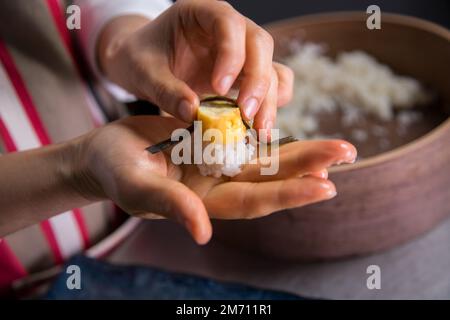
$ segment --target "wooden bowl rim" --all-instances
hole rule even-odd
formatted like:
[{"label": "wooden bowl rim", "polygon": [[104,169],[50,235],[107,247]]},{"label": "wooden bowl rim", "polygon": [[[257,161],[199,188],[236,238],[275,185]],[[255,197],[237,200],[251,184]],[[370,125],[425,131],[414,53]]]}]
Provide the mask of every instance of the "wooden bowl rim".
[{"label": "wooden bowl rim", "polygon": [[[389,151],[378,154],[359,161],[354,164],[337,166],[329,169],[330,173],[350,171],[374,166],[387,161],[396,159],[406,154],[410,153],[439,138],[447,129],[450,130],[450,116],[449,118],[422,136],[403,145]],[[305,25],[310,24],[320,24],[334,22],[366,21],[367,13],[363,11],[335,11],[337,12],[319,13],[279,20],[265,25],[269,29],[288,28],[293,22],[301,22]],[[388,13],[382,12],[381,17],[383,23],[395,24],[423,30],[436,35],[450,41],[450,31],[444,27],[432,22],[419,18],[411,16],[393,13]]]}]

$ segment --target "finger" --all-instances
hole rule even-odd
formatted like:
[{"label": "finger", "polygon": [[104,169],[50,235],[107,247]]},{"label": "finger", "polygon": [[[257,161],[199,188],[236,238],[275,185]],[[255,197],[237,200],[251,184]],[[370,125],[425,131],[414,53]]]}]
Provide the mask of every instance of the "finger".
[{"label": "finger", "polygon": [[278,77],[278,99],[277,106],[283,106],[290,102],[292,98],[293,94],[294,74],[292,70],[288,67],[280,63],[274,62],[273,67],[277,73]]},{"label": "finger", "polygon": [[[161,176],[153,175],[149,175],[141,186],[133,189],[134,196],[129,197],[128,201],[133,208],[138,204],[137,215],[144,218],[150,213],[155,213],[177,221],[184,225],[198,244],[204,244],[208,242],[212,234],[212,228],[208,214],[202,201],[194,192],[184,185],[176,181]],[[142,181],[142,177],[140,179],[134,181]]]},{"label": "finger", "polygon": [[347,163],[354,163],[357,153],[355,147],[347,142],[340,140],[327,140],[323,141],[303,141],[293,142],[283,147],[290,149],[278,155],[272,155],[270,158],[271,161],[279,161],[278,166],[278,171],[272,175],[261,175],[261,164],[247,164],[243,169],[241,173],[233,178],[234,181],[263,181],[278,180],[305,175],[310,173],[317,172],[336,164]]},{"label": "finger", "polygon": [[247,121],[253,119],[265,97],[270,86],[272,73],[273,40],[269,33],[251,21],[247,19],[246,38],[246,57],[243,69],[243,75],[237,102],[241,109]]},{"label": "finger", "polygon": [[212,86],[219,94],[226,95],[232,86],[242,69],[245,59],[245,31],[246,27],[245,23],[245,19],[236,12],[232,12],[225,14],[221,14],[216,21],[215,33],[214,37],[216,41],[215,45],[216,49],[216,54],[214,66],[212,74]]},{"label": "finger", "polygon": [[309,173],[311,174],[303,175],[306,176],[310,176],[319,178],[324,179],[328,179],[328,171],[327,169],[323,169],[323,170],[315,172]]},{"label": "finger", "polygon": [[[334,185],[331,181],[313,177],[307,177],[303,178],[296,178],[285,180],[258,183],[244,182],[230,182],[219,185],[210,192],[204,200],[206,206],[212,217],[224,219],[236,219],[261,217],[276,211],[305,205],[332,198],[336,195],[336,190]],[[233,198],[233,202],[228,200]]]},{"label": "finger", "polygon": [[212,73],[211,84],[215,91],[222,95],[226,95],[241,71],[245,60],[245,55],[246,19],[228,3],[224,1],[210,1],[206,7],[203,3],[196,7],[194,11],[195,23],[200,25],[202,29],[213,39],[213,45],[216,52],[214,65]]},{"label": "finger", "polygon": [[272,73],[270,86],[266,96],[259,110],[254,119],[253,127],[257,130],[261,130],[260,138],[264,142],[270,141],[271,137],[270,130],[272,129],[275,122],[277,109],[277,104],[278,78],[277,73],[273,69]]},{"label": "finger", "polygon": [[195,92],[183,81],[175,77],[170,69],[167,61],[164,60],[149,67],[141,78],[139,90],[139,96],[151,101],[157,105],[163,110],[183,121],[189,123],[195,120],[197,108],[199,104],[199,99]]}]

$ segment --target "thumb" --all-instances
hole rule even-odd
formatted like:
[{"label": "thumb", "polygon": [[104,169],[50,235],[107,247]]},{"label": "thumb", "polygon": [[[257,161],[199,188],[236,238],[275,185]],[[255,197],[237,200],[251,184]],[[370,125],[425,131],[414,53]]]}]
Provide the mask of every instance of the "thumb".
[{"label": "thumb", "polygon": [[180,182],[172,180],[161,176],[153,175],[147,179],[145,185],[140,188],[139,212],[145,211],[158,214],[177,221],[184,225],[198,244],[205,244],[210,240],[212,233],[212,226],[206,209],[201,199],[191,190]]},{"label": "thumb", "polygon": [[142,91],[145,98],[154,103],[162,109],[179,119],[185,122],[189,123],[195,120],[197,108],[199,104],[199,99],[196,93],[183,81],[179,79],[173,74],[168,65],[167,62],[165,62],[151,68],[153,69],[148,74],[148,81],[143,85],[145,86]]}]

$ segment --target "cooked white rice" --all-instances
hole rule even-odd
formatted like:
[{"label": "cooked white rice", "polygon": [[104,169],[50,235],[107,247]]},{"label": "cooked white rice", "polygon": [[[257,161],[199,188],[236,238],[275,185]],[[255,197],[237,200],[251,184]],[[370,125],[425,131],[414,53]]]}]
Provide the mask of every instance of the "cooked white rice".
[{"label": "cooked white rice", "polygon": [[[212,176],[218,179],[222,175],[232,177],[240,173],[242,165],[249,162],[253,159],[255,152],[255,147],[250,143],[246,143],[246,139],[243,139],[233,144],[223,144],[219,143],[215,144],[211,143],[211,152],[204,152],[203,163],[197,165],[199,169],[200,174],[204,176]],[[205,144],[203,150],[209,145]]]},{"label": "cooked white rice", "polygon": [[[325,50],[324,46],[312,43],[304,43],[297,47],[295,53],[285,60],[286,64],[292,68],[295,74],[295,82],[293,99],[289,106],[278,113],[277,126],[281,129],[280,135],[293,135],[299,138],[310,138],[318,134],[319,125],[315,115],[320,112],[334,112],[339,106],[343,113],[341,121],[344,126],[350,127],[355,124],[366,114],[372,114],[386,121],[392,120],[394,115],[394,108],[405,109],[428,103],[432,97],[418,81],[412,78],[394,74],[389,67],[379,62],[375,58],[364,52],[360,51],[343,52],[334,60],[324,54]],[[406,123],[417,119],[416,115],[408,122],[409,113],[403,113],[400,123]],[[365,139],[365,135],[360,132],[355,132],[355,138],[359,140]]]}]

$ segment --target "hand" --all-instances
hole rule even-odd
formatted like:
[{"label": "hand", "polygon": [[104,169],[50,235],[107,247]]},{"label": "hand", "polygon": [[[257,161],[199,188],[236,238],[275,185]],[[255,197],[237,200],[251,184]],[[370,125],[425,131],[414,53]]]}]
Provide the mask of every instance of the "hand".
[{"label": "hand", "polygon": [[140,98],[146,99],[156,104],[165,111],[186,122],[192,122],[195,117],[199,99],[197,94],[215,92],[224,96],[234,84],[239,83],[240,92],[237,101],[246,120],[254,119],[254,129],[272,129],[275,121],[277,107],[286,104],[292,97],[293,73],[289,68],[273,61],[273,39],[266,31],[236,11],[226,1],[200,0],[182,0],[176,2],[171,8],[149,23],[147,19],[136,16],[125,16],[114,19],[102,31],[98,47],[98,55],[101,68],[109,78]]},{"label": "hand", "polygon": [[334,197],[336,193],[335,186],[327,178],[326,168],[334,164],[344,162],[353,162],[356,156],[356,149],[348,143],[340,140],[324,141],[300,141],[282,146],[279,151],[279,173],[273,176],[261,176],[258,165],[250,164],[246,165],[240,174],[229,180],[201,176],[196,165],[173,165],[170,159],[170,153],[149,154],[144,148],[164,139],[176,128],[183,127],[183,123],[174,118],[147,116],[143,117],[132,117],[112,123],[74,141],[76,154],[71,156],[76,185],[73,187],[86,198],[91,200],[109,198],[129,214],[145,218],[154,218],[155,214],[179,221],[187,228],[198,244],[207,243],[213,233],[209,218],[230,219],[244,219],[260,217],[283,209],[301,206]]}]

